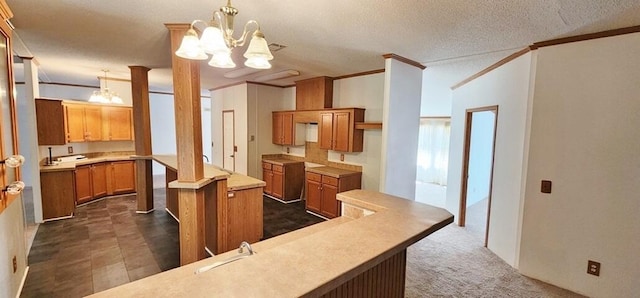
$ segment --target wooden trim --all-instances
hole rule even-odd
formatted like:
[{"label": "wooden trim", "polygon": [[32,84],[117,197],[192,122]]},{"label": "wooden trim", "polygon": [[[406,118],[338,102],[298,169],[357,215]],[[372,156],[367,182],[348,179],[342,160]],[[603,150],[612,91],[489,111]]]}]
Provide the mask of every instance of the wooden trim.
[{"label": "wooden trim", "polygon": [[381,130],[383,125],[382,122],[356,122],[355,125],[355,129],[364,129]]},{"label": "wooden trim", "polygon": [[427,67],[422,64],[413,60],[400,56],[393,53],[389,53],[387,54],[381,55],[386,59],[394,59],[407,64],[414,66],[423,70]]},{"label": "wooden trim", "polygon": [[592,33],[580,35],[561,38],[555,39],[539,42],[535,42],[531,47],[533,49],[550,46],[583,41],[621,35],[640,32],[640,25],[636,26],[622,28]]},{"label": "wooden trim", "polygon": [[334,77],[334,80],[338,80],[355,77],[362,76],[370,75],[380,73],[384,73],[385,71],[385,69],[376,69],[378,70],[374,70],[356,73],[350,74]]},{"label": "wooden trim", "polygon": [[112,77],[99,76],[97,77],[100,81],[100,79],[111,81],[130,82],[132,81],[129,79],[114,78]]},{"label": "wooden trim", "polygon": [[6,2],[7,1],[4,0],[0,1],[0,16],[4,22],[5,21],[11,19],[14,15],[10,8]]},{"label": "wooden trim", "polygon": [[169,29],[170,30],[182,30],[186,31],[186,30],[190,29],[191,25],[187,23],[164,23],[165,27]]},{"label": "wooden trim", "polygon": [[421,116],[420,119],[435,120],[450,120],[451,118],[451,116]]},{"label": "wooden trim", "polygon": [[222,89],[239,85],[248,83],[245,81],[239,81],[241,82],[236,82],[231,84],[225,85],[222,86],[209,89],[209,91],[213,91]]},{"label": "wooden trim", "polygon": [[[55,85],[73,87],[89,88],[98,89],[101,87],[97,86],[84,85],[76,84],[62,83],[54,82],[39,82],[39,84],[50,85]],[[150,94],[168,95],[173,96],[174,96],[174,93],[170,92],[156,91],[149,91]],[[23,85],[26,83],[24,82],[17,82],[14,84],[19,85]],[[210,98],[210,96],[202,95],[199,96],[202,98]],[[42,98],[44,97],[39,97]],[[61,99],[56,99],[59,100]]]},{"label": "wooden trim", "polygon": [[246,81],[247,84],[252,84],[265,86],[281,88],[286,88],[286,86],[284,86],[272,84],[261,82],[250,81]]},{"label": "wooden trim", "polygon": [[531,51],[532,49],[531,47],[527,47],[523,49],[502,59],[486,68],[477,73],[458,83],[451,87],[451,90],[454,90],[474,80],[495,69]]}]

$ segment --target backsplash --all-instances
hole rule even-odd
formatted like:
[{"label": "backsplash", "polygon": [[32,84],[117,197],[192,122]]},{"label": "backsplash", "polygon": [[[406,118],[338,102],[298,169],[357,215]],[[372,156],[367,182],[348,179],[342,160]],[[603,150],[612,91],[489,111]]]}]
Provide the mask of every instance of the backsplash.
[{"label": "backsplash", "polygon": [[319,144],[316,142],[306,142],[304,150],[305,155],[301,156],[289,154],[268,154],[262,155],[262,158],[283,158],[293,160],[309,162],[320,164],[336,168],[354,171],[362,172],[362,166],[355,165],[343,163],[333,162],[328,160],[328,150],[319,148]]}]

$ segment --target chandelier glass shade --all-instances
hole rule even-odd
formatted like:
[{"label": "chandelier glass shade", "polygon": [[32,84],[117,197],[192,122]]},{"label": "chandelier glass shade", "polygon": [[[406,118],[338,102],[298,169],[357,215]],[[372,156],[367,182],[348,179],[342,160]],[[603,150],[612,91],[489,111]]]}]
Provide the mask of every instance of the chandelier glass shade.
[{"label": "chandelier glass shade", "polygon": [[[236,47],[244,45],[250,32],[247,27],[252,24],[257,27],[252,33],[248,48],[244,54],[246,60],[244,65],[252,68],[261,69],[267,69],[271,68],[270,60],[274,58],[270,51],[267,43],[258,23],[252,19],[245,24],[242,36],[238,39],[233,38],[233,17],[238,13],[237,9],[231,6],[231,1],[228,0],[226,6],[221,7],[219,11],[214,11],[212,19],[209,23],[199,20],[192,21],[190,28],[185,34],[179,48],[175,53],[179,57],[194,60],[207,60],[211,54],[211,59],[208,64],[211,66],[221,68],[234,68],[236,66],[231,57],[232,49]],[[202,35],[198,39],[198,34],[194,28],[197,23],[202,23],[206,24],[206,28],[202,31]]]},{"label": "chandelier glass shade", "polygon": [[101,91],[94,91],[88,101],[96,103],[113,104],[123,104],[123,100],[119,97],[117,93],[110,91],[107,85],[108,80],[107,75],[108,70],[103,70],[104,74],[104,88],[101,87]]}]

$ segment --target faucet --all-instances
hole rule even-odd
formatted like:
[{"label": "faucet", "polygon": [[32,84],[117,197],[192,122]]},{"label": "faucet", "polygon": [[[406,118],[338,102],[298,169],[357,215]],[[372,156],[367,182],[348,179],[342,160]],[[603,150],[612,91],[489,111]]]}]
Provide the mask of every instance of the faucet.
[{"label": "faucet", "polygon": [[205,162],[209,163],[209,159],[207,155],[203,155],[203,158],[207,161]]},{"label": "faucet", "polygon": [[246,248],[248,252],[249,255],[253,255],[254,253],[254,252],[250,244],[245,241],[243,241],[240,246],[238,250],[239,253],[243,253],[243,248]]}]

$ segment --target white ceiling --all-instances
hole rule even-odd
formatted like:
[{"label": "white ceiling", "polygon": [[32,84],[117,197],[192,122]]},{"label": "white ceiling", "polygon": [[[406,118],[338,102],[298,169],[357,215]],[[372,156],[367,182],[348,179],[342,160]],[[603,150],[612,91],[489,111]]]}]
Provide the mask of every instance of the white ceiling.
[{"label": "white ceiling", "polygon": [[[209,89],[251,79],[257,76],[288,69],[300,70],[301,76],[267,83],[287,85],[296,80],[323,75],[337,76],[384,68],[383,53],[394,53],[425,64],[439,64],[447,60],[508,50],[516,51],[534,42],[636,25],[640,25],[640,0],[407,0],[403,1],[377,0],[325,0],[319,1],[273,0],[251,1],[234,0],[232,5],[241,11],[236,18],[236,31],[240,31],[247,20],[254,19],[259,22],[268,42],[287,45],[285,49],[274,53],[273,68],[236,79],[227,79],[222,76],[229,69],[215,69],[203,63],[201,69],[202,89]],[[14,42],[14,51],[21,56],[33,56],[40,64],[40,81],[97,86],[101,69],[110,69],[109,77],[129,79],[129,65],[142,65],[152,69],[149,74],[150,89],[156,91],[171,91],[171,57],[168,32],[164,23],[189,23],[195,19],[209,20],[213,11],[226,4],[225,0],[205,1],[187,0],[179,1],[157,0],[112,0],[108,1],[74,0],[40,1],[36,0],[6,0],[14,13],[13,23],[18,37]],[[235,63],[242,66],[244,47],[234,49]]]}]

